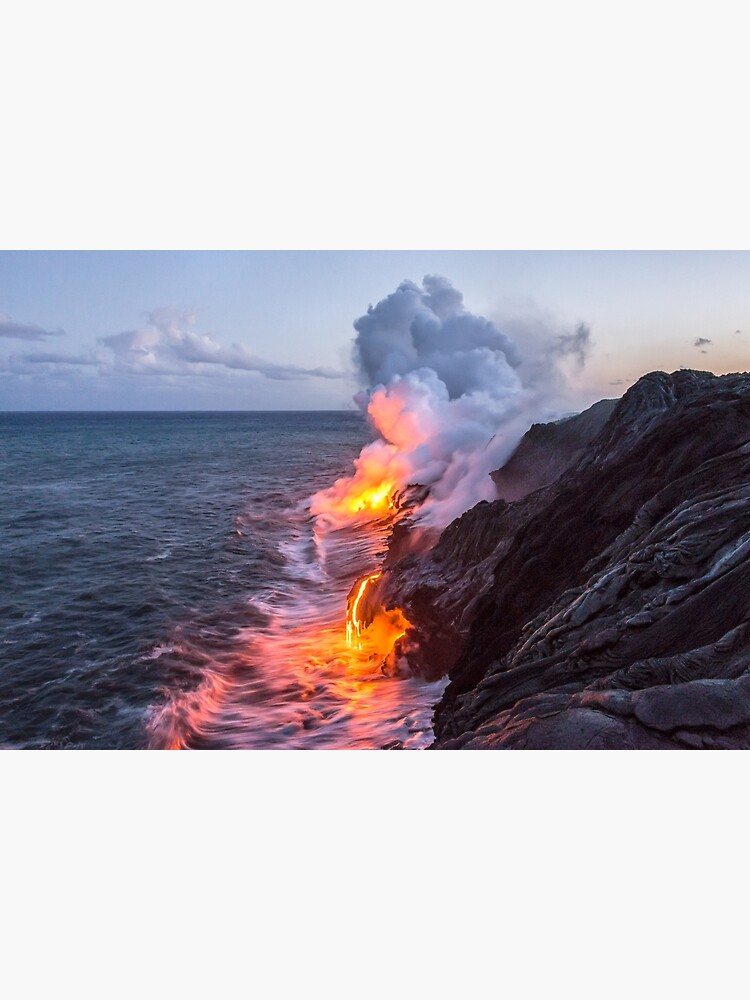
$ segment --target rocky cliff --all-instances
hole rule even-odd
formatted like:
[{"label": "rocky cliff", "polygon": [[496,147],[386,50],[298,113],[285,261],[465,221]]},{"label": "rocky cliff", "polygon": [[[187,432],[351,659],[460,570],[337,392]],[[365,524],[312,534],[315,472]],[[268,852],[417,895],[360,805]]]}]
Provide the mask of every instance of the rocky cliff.
[{"label": "rocky cliff", "polygon": [[683,371],[645,375],[616,405],[607,400],[573,421],[533,429],[495,481],[507,498],[479,505],[448,527],[428,556],[409,555],[389,567],[383,594],[400,594],[415,625],[407,651],[414,668],[433,675],[449,670],[451,681],[435,713],[436,748],[627,748],[750,747],[750,376]]}]

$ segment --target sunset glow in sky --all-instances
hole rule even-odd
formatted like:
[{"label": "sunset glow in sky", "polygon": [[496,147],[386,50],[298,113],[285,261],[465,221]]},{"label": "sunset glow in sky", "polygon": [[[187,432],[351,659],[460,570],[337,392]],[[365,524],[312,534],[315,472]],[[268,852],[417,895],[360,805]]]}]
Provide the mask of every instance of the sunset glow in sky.
[{"label": "sunset glow in sky", "polygon": [[215,409],[337,409],[348,406],[359,386],[351,360],[352,322],[406,279],[418,282],[427,274],[443,274],[463,293],[466,308],[490,319],[513,338],[514,326],[539,322],[566,334],[582,322],[590,326],[592,346],[580,378],[581,390],[592,399],[618,395],[646,370],[690,367],[722,373],[750,368],[750,252],[469,251],[199,252],[4,252],[0,253],[0,410]]}]

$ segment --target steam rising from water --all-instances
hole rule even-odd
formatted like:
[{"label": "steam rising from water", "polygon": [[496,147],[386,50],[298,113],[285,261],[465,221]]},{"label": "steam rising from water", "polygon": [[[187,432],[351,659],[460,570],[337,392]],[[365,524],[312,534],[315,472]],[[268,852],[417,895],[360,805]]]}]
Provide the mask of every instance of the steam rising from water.
[{"label": "steam rising from water", "polygon": [[513,339],[489,320],[466,311],[461,293],[445,278],[426,275],[421,286],[407,280],[355,322],[354,358],[366,387],[355,398],[379,436],[364,448],[356,462],[354,474],[313,497],[312,511],[339,524],[379,506],[383,489],[390,493],[416,483],[430,487],[430,494],[415,519],[428,526],[442,527],[479,501],[496,495],[488,473],[504,464],[532,421],[560,416],[566,410],[564,369],[570,358],[582,366],[590,343],[590,331],[583,324],[570,333],[515,321]]}]

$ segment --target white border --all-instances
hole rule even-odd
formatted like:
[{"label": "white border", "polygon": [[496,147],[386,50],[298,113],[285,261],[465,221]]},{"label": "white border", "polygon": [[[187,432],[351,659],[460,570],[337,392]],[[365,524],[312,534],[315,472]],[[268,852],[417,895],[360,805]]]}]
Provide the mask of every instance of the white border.
[{"label": "white border", "polygon": [[[548,3],[443,6],[432,3],[213,5],[29,3],[4,10],[0,85],[5,96],[0,169],[0,241],[6,249],[211,248],[743,248],[749,220],[744,151],[746,40],[732,4]],[[5,794],[4,978],[14,999],[72,992],[78,997],[323,994],[329,997],[498,995],[657,996],[725,995],[737,988],[741,921],[734,916],[747,880],[736,862],[744,758],[732,755],[259,754],[164,756],[132,754],[8,754],[0,755]]]}]

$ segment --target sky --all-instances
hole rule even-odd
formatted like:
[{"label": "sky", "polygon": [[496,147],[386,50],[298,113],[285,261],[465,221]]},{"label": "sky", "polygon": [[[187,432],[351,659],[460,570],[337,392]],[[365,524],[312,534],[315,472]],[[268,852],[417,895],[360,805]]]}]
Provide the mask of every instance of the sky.
[{"label": "sky", "polygon": [[750,252],[740,251],[298,251],[4,252],[0,253],[0,410],[233,410],[350,408],[359,386],[352,361],[353,322],[406,279],[419,283],[425,275],[442,275],[463,293],[465,307],[512,333],[536,321],[566,336],[584,322],[592,332],[585,366],[577,375],[584,397],[618,396],[644,372],[689,367],[720,373],[750,369]]}]

